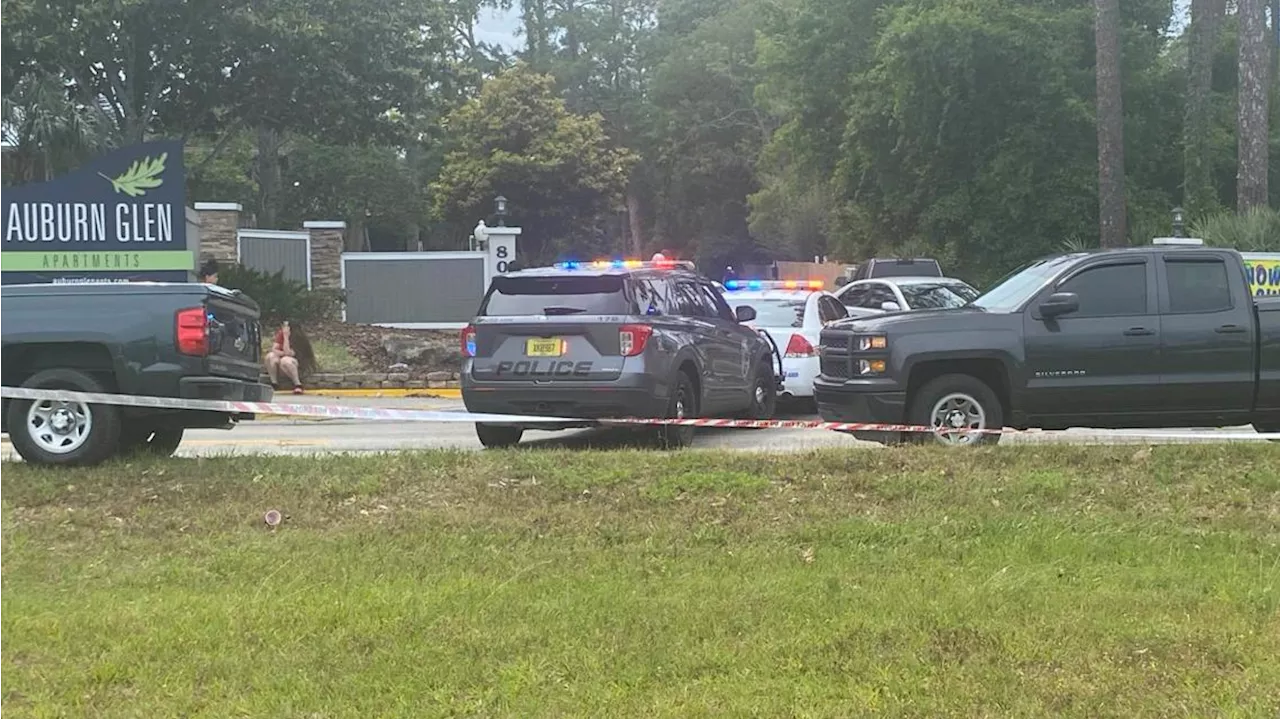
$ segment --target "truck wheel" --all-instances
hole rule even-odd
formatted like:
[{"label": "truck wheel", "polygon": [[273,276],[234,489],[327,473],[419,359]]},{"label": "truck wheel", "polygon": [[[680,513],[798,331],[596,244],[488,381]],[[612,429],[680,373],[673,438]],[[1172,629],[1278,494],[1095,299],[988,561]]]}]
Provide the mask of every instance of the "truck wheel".
[{"label": "truck wheel", "polygon": [[751,403],[743,416],[748,419],[763,420],[772,419],[776,412],[778,400],[777,393],[777,385],[773,370],[772,362],[767,359],[757,365],[751,389]]},{"label": "truck wheel", "polygon": [[[108,405],[49,400],[11,400],[8,410],[7,424],[14,448],[23,459],[31,464],[50,465],[95,465],[112,456],[117,451],[121,428],[119,408]],[[42,389],[59,389],[83,392],[105,392],[106,388],[90,375],[79,370],[57,368],[40,371],[23,382],[23,388]]]},{"label": "truck wheel", "polygon": [[[986,384],[972,375],[952,374],[936,378],[927,383],[916,393],[908,414],[911,424],[950,429],[990,430],[1003,428],[1003,409],[993,390]],[[934,441],[941,444],[967,446],[997,443],[1001,437],[998,433],[983,432],[979,433],[919,434],[914,441]]]},{"label": "truck wheel", "polygon": [[142,454],[163,457],[172,456],[182,441],[185,429],[181,427],[167,427],[155,428],[143,426],[144,427],[131,427],[122,429],[120,443],[120,449],[122,453]]},{"label": "truck wheel", "polygon": [[519,443],[523,434],[523,428],[501,425],[477,423],[476,428],[478,439],[485,448],[496,449],[512,447]]},{"label": "truck wheel", "polygon": [[[678,373],[677,382],[669,400],[666,418],[682,419],[698,417],[698,398],[692,380],[683,371]],[[693,441],[695,430],[694,426],[660,425],[657,429],[657,442],[662,449],[676,449],[689,446]]]}]

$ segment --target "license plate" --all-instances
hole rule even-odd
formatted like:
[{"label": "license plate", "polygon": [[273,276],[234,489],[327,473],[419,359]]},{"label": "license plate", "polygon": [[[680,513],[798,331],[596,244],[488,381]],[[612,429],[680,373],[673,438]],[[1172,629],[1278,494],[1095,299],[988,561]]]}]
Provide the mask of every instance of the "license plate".
[{"label": "license plate", "polygon": [[557,357],[563,354],[565,342],[559,338],[540,338],[527,340],[526,351],[526,355],[532,357]]}]

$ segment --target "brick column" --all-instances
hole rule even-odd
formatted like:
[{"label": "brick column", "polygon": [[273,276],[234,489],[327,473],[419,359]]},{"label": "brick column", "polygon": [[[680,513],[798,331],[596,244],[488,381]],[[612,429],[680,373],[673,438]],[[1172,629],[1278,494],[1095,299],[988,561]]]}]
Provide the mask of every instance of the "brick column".
[{"label": "brick column", "polygon": [[[233,263],[237,262],[237,233],[243,208],[239,203],[195,203],[194,208],[200,215],[200,251],[203,256],[214,258],[220,262]],[[196,258],[197,266],[203,258]]]},{"label": "brick column", "polygon": [[341,289],[341,257],[344,247],[345,221],[306,221],[303,226],[310,233],[311,265],[312,289]]}]

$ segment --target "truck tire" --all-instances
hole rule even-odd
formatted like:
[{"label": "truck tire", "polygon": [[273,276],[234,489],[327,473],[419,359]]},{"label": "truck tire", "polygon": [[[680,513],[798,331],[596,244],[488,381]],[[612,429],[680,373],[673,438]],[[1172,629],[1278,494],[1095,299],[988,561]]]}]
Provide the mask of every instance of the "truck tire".
[{"label": "truck tire", "polygon": [[[14,448],[26,462],[42,465],[87,466],[101,463],[117,452],[121,428],[119,409],[115,406],[46,400],[12,400],[8,409],[7,425]],[[34,389],[60,389],[83,392],[105,392],[106,388],[92,376],[80,370],[61,368],[41,370],[23,382],[22,387]]]},{"label": "truck tire", "polygon": [[121,454],[136,454],[163,457],[172,456],[182,441],[185,429],[181,427],[149,427],[144,425],[140,427],[126,427],[121,430],[120,448]]},{"label": "truck tire", "polygon": [[773,364],[770,359],[766,358],[758,363],[753,377],[751,389],[750,404],[743,416],[747,419],[762,420],[772,419],[776,413],[778,400],[776,379],[773,372]]},{"label": "truck tire", "polygon": [[485,448],[494,449],[508,448],[515,446],[520,442],[524,429],[519,427],[481,423],[475,425],[478,439]]},{"label": "truck tire", "polygon": [[[908,413],[910,424],[937,427],[966,428],[987,430],[1003,428],[1003,408],[994,391],[985,383],[973,376],[964,374],[951,374],[938,377],[928,382],[916,392]],[[1000,433],[983,432],[976,434],[948,434],[913,433],[913,441],[930,441],[949,446],[970,446],[999,443]]]},{"label": "truck tire", "polygon": [[[675,387],[670,397],[666,414],[666,418],[680,419],[697,417],[699,402],[692,380],[682,370],[677,376]],[[663,449],[677,449],[687,447],[693,442],[695,430],[694,426],[661,425],[657,428],[656,437],[658,446]]]}]

